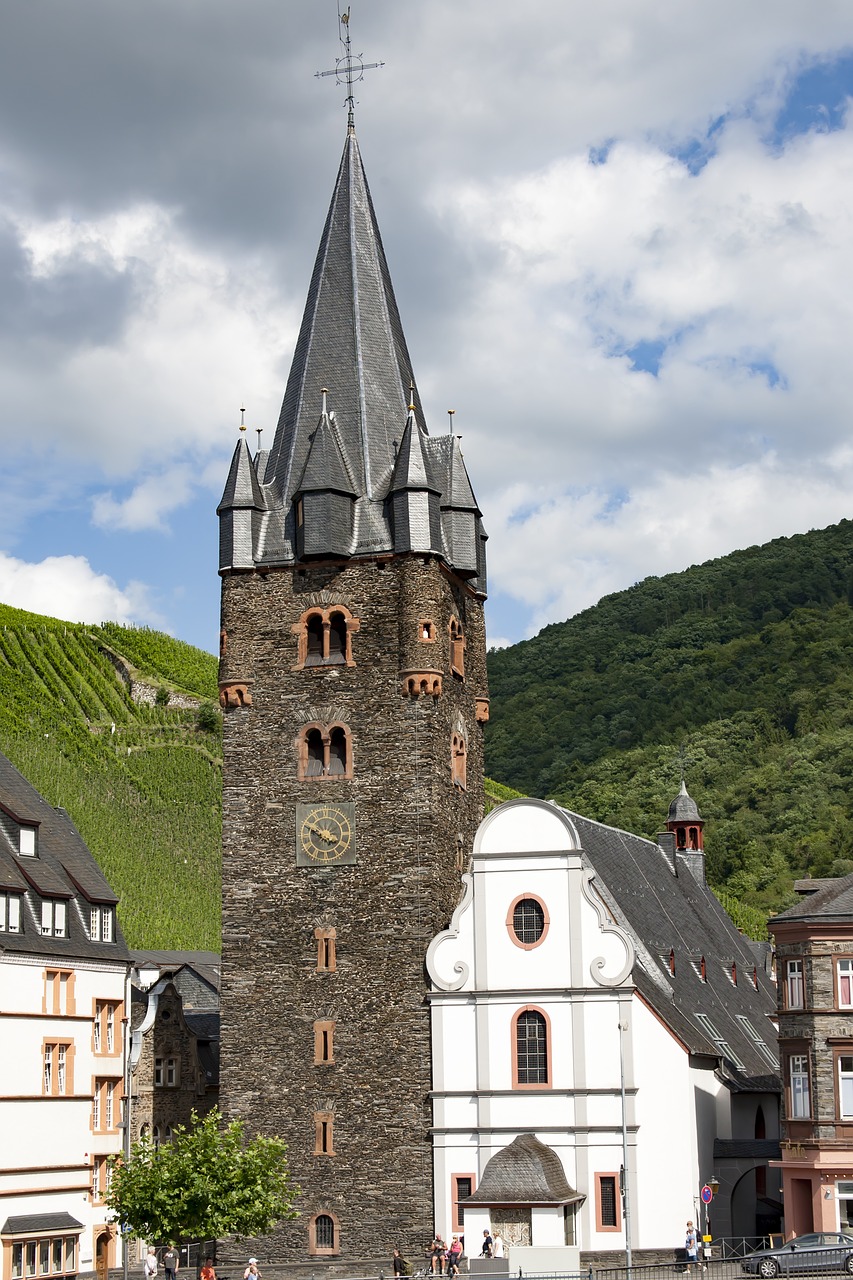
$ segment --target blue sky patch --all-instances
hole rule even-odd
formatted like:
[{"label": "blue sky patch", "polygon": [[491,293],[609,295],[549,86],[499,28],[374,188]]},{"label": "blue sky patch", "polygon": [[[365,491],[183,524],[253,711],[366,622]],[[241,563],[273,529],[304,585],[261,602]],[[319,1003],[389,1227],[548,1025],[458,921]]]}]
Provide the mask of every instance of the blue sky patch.
[{"label": "blue sky patch", "polygon": [[829,61],[814,63],[804,68],[791,82],[784,102],[775,119],[768,140],[773,145],[782,146],[793,137],[813,131],[830,132],[844,127],[848,97],[853,96],[853,51]]}]

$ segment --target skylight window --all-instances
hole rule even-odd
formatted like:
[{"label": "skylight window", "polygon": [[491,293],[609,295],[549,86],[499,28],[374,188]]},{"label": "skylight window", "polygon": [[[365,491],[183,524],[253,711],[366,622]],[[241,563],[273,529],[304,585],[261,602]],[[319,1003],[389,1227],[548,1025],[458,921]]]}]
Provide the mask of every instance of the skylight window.
[{"label": "skylight window", "polygon": [[744,1065],[735,1054],[728,1043],[721,1035],[708,1016],[697,1012],[695,1018],[704,1031],[714,1043],[720,1055],[732,1062],[738,1069],[745,1070]]},{"label": "skylight window", "polygon": [[778,1068],[778,1063],[776,1057],[773,1052],[760,1035],[756,1029],[744,1015],[737,1015],[737,1020],[748,1037],[753,1043],[758,1051],[771,1067]]}]

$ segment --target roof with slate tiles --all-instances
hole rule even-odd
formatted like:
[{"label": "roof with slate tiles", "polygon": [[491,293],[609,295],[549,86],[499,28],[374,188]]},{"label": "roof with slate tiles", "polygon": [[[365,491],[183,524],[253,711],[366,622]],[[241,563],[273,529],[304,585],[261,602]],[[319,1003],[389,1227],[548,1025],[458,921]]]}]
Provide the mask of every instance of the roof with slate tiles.
[{"label": "roof with slate tiles", "polygon": [[[244,437],[237,444],[219,511],[222,522],[220,570],[295,563],[299,559],[295,499],[303,493],[332,493],[352,498],[352,503],[329,503],[318,518],[328,526],[327,542],[310,541],[311,554],[366,556],[423,549],[440,556],[479,592],[485,594],[485,535],[457,436],[429,437],[355,132],[349,129],[314,269],[273,445],[252,460]],[[440,512],[425,535],[422,500],[389,509],[389,495],[412,491],[438,495]],[[252,528],[236,514],[253,512]]]},{"label": "roof with slate tiles", "polygon": [[461,1203],[495,1206],[520,1205],[560,1205],[581,1201],[587,1198],[573,1189],[566,1178],[562,1162],[557,1154],[531,1132],[520,1135],[511,1143],[493,1156],[486,1164],[477,1190]]},{"label": "roof with slate tiles", "polygon": [[681,821],[702,821],[697,804],[688,793],[684,779],[682,779],[680,791],[670,805],[668,815],[668,822]]},{"label": "roof with slate tiles", "polygon": [[[776,989],[764,966],[764,950],[740,934],[707,884],[691,870],[695,854],[688,860],[638,836],[566,811],[575,824],[585,857],[597,875],[593,885],[617,921],[631,934],[637,952],[633,976],[638,992],[692,1054],[719,1057],[731,1088],[738,1090],[775,1090],[779,1089],[777,1037],[771,1019],[776,1013]],[[701,975],[700,958],[705,960],[705,980]],[[672,951],[674,973],[668,961]]]},{"label": "roof with slate tiles", "polygon": [[773,918],[769,923],[771,928],[778,922],[836,921],[843,918],[850,920],[853,916],[853,874],[833,880],[820,881],[821,887],[817,891],[806,896],[802,900]]},{"label": "roof with slate tiles", "polygon": [[64,1211],[60,1212],[32,1214],[8,1217],[0,1230],[4,1236],[9,1235],[32,1235],[45,1232],[60,1231],[68,1231],[72,1233],[82,1230],[83,1224]]},{"label": "roof with slate tiles", "polygon": [[[115,906],[118,900],[66,810],[51,807],[4,755],[0,754],[0,885],[9,890],[22,891],[21,931],[0,933],[0,952],[48,955],[54,958],[99,958],[124,963],[130,958],[123,936],[116,920],[113,942],[92,941],[87,930],[91,906]],[[41,934],[41,904],[44,899],[60,899],[66,902],[67,937],[45,936]],[[35,854],[21,854],[19,835],[21,825],[37,828]]]}]

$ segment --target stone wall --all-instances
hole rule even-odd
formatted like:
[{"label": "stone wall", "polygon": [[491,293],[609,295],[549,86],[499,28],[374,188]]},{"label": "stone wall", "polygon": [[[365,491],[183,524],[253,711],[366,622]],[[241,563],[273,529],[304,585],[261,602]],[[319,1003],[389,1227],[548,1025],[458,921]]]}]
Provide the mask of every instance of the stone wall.
[{"label": "stone wall", "polygon": [[[232,575],[223,581],[221,683],[251,690],[251,705],[229,707],[224,722],[222,1052],[222,1103],[226,1116],[244,1118],[250,1131],[277,1133],[287,1139],[293,1179],[301,1187],[300,1218],[252,1247],[272,1264],[338,1265],[352,1275],[386,1266],[395,1245],[413,1259],[424,1255],[433,1230],[429,1028],[424,957],[430,938],[447,924],[460,892],[460,872],[483,814],[483,742],[474,702],[487,696],[482,603],[432,559],[412,556],[286,571]],[[355,803],[356,864],[296,867],[296,804]],[[360,624],[353,638],[354,665],[298,667],[298,623],[310,606],[344,605]],[[352,737],[353,777],[297,780],[298,742],[301,725],[332,720],[346,724]],[[321,1212],[337,1223],[338,1252],[310,1258],[309,1221]],[[442,673],[442,692],[438,697],[406,695],[403,672],[425,665]],[[335,972],[318,972],[316,928],[335,928],[337,960]],[[462,621],[466,638],[464,679],[450,672],[450,618]],[[313,1023],[334,1022],[334,1062],[315,1064]],[[455,733],[467,741],[467,788],[453,785],[450,741]],[[332,1120],[333,1154],[316,1154],[318,1112]],[[431,643],[421,638],[426,620],[433,623]]]}]

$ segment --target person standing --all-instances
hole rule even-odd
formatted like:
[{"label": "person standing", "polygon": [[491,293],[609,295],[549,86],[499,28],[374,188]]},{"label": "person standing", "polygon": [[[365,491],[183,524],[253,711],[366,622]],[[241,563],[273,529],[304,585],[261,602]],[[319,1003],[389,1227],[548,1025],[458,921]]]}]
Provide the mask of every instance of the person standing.
[{"label": "person standing", "polygon": [[143,1273],[146,1280],[154,1280],[158,1273],[158,1262],[155,1247],[149,1246],[146,1257],[143,1263]]},{"label": "person standing", "polygon": [[258,1268],[258,1261],[256,1257],[250,1257],[248,1261],[248,1265],[245,1271],[243,1280],[259,1280],[260,1276]]},{"label": "person standing", "polygon": [[398,1248],[394,1248],[392,1263],[393,1274],[395,1278],[404,1276],[406,1273],[406,1264]]},{"label": "person standing", "polygon": [[200,1269],[199,1280],[217,1280],[212,1257],[206,1257],[204,1266]]},{"label": "person standing", "polygon": [[162,1256],[162,1263],[165,1274],[166,1280],[175,1280],[179,1267],[179,1255],[176,1248],[173,1244],[169,1244]]},{"label": "person standing", "polygon": [[481,1252],[481,1256],[491,1258],[493,1249],[493,1240],[489,1230],[487,1228],[483,1233],[484,1237]]},{"label": "person standing", "polygon": [[492,1255],[495,1258],[504,1258],[504,1243],[502,1237],[498,1231],[494,1233]]},{"label": "person standing", "polygon": [[688,1220],[686,1226],[685,1248],[688,1272],[697,1263],[698,1247],[698,1236],[693,1224],[692,1220]]}]

